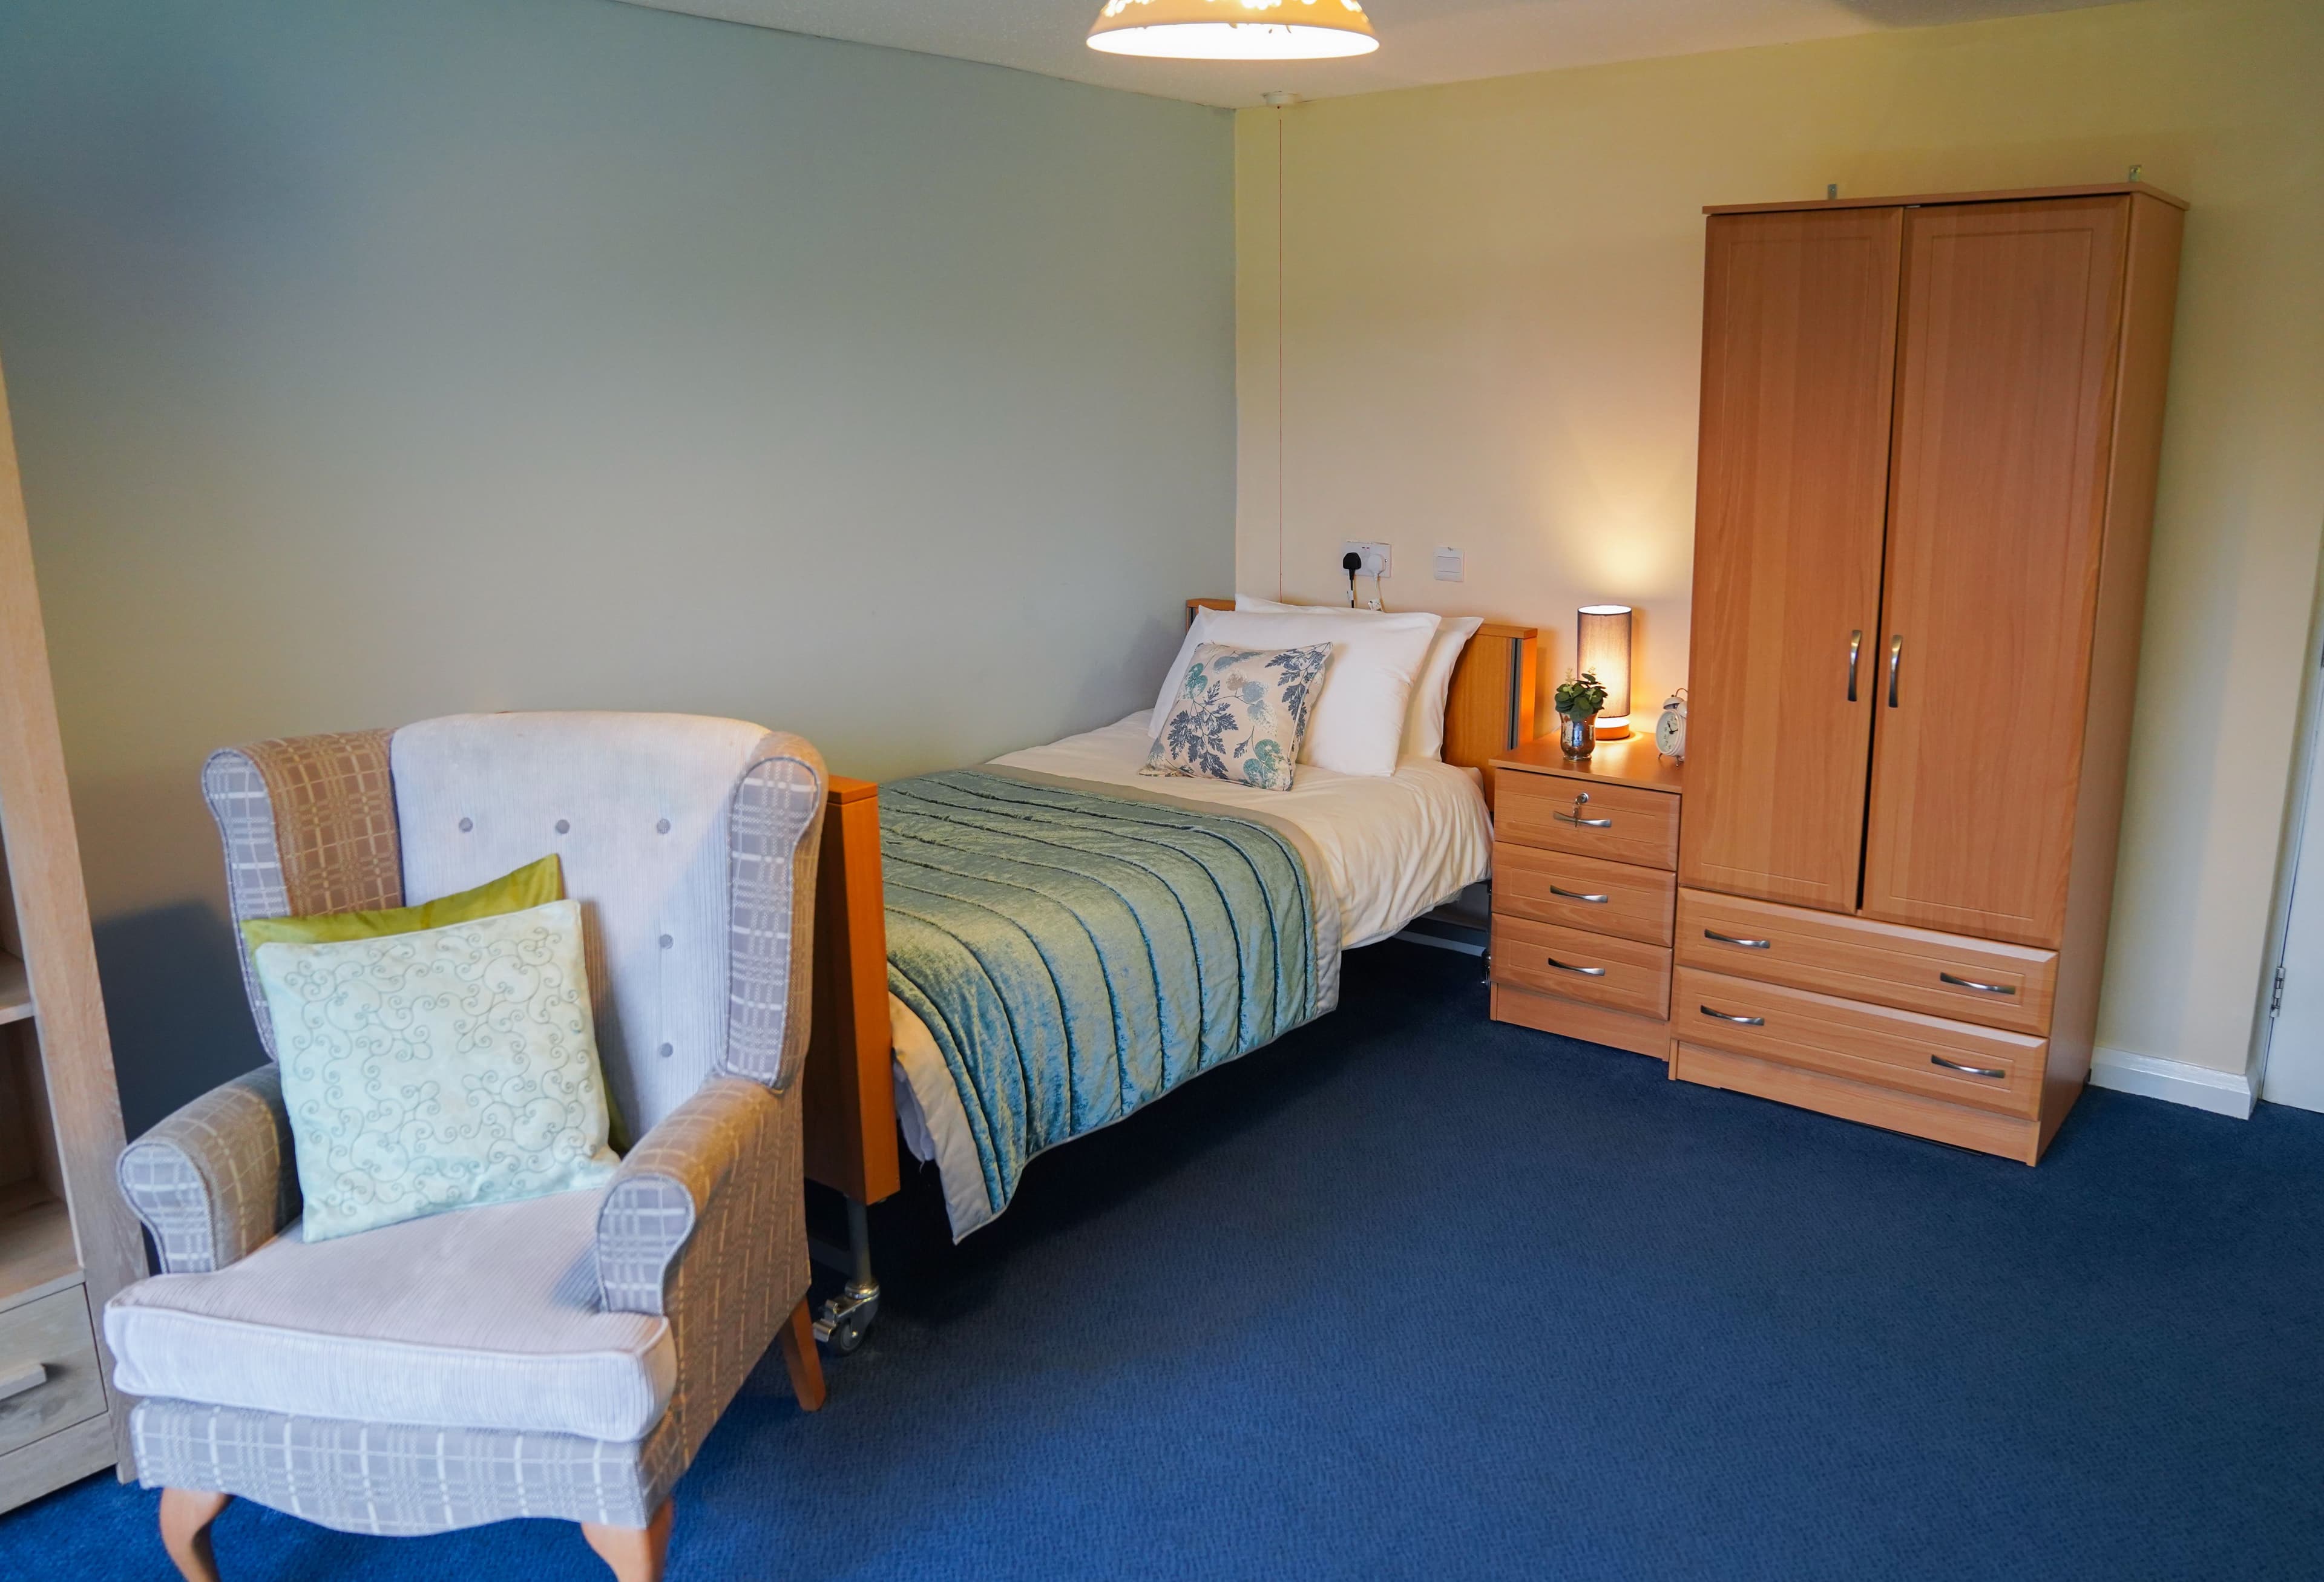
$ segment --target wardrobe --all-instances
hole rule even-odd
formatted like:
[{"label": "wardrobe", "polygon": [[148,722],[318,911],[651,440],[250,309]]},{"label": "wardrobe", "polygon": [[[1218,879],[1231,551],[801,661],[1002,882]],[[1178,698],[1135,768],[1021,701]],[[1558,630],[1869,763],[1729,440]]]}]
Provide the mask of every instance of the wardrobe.
[{"label": "wardrobe", "polygon": [[2061,189],[1709,209],[1686,816],[1679,863],[1670,1074],[2034,1164],[2079,1095],[2089,1072],[2111,901],[2184,205],[2140,183]]}]

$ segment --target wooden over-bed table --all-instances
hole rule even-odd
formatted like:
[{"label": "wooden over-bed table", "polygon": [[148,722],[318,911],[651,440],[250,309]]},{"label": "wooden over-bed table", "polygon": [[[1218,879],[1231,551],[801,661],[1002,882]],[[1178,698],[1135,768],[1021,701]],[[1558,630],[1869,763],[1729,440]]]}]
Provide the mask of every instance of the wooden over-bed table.
[{"label": "wooden over-bed table", "polygon": [[[840,1192],[847,1202],[850,1246],[844,1250],[815,1243],[817,1258],[849,1271],[846,1286],[822,1305],[816,1325],[819,1338],[840,1351],[853,1351],[877,1312],[880,1291],[872,1269],[866,1208],[895,1193],[901,1184],[900,1145],[893,1089],[877,785],[835,776],[829,778],[816,889],[811,1042],[801,1080],[806,1176]],[[1480,770],[1489,805],[1494,794],[1489,760],[1535,738],[1537,629],[1488,621],[1470,641],[1455,668],[1448,690],[1443,760]],[[1198,609],[1232,610],[1232,599],[1187,600],[1188,622]]]}]

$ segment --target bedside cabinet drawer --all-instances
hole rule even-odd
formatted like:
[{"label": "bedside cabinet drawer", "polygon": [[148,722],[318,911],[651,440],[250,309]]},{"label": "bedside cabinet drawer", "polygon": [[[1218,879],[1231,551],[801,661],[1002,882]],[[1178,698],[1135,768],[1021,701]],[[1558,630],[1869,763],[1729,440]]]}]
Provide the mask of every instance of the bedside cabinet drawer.
[{"label": "bedside cabinet drawer", "polygon": [[1984,941],[1774,903],[1687,889],[1679,892],[1676,959],[1679,964],[2039,1036],[2050,1030],[2057,959],[2053,951]]},{"label": "bedside cabinet drawer", "polygon": [[0,1455],[104,1412],[106,1406],[91,1323],[83,1289],[76,1285],[0,1314]]},{"label": "bedside cabinet drawer", "polygon": [[1676,890],[1675,874],[1600,859],[1499,842],[1493,848],[1492,902],[1495,913],[1662,945],[1671,943]]},{"label": "bedside cabinet drawer", "polygon": [[1667,948],[1504,915],[1494,918],[1492,974],[1494,982],[1655,1018],[1666,1016],[1670,1001],[1670,953]]},{"label": "bedside cabinet drawer", "polygon": [[1495,833],[1499,841],[1665,870],[1675,869],[1679,822],[1678,796],[1608,782],[1591,782],[1551,775],[1496,770]]},{"label": "bedside cabinet drawer", "polygon": [[2047,1044],[2040,1038],[1681,967],[1676,970],[1672,1006],[1674,1038],[1934,1098],[2025,1117],[2037,1113],[2040,1105]]}]

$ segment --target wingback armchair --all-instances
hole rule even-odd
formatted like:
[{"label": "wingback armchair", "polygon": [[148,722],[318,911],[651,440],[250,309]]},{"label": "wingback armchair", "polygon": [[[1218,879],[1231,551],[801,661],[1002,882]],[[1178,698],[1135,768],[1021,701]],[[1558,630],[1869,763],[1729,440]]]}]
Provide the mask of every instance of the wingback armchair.
[{"label": "wingback armchair", "polygon": [[[670,1490],[769,1343],[779,1334],[800,1406],[815,1410],[824,1392],[808,1314],[798,1078],[807,1036],[812,899],[825,771],[806,740],[736,721],[664,714],[557,713],[454,716],[385,731],[264,741],[214,754],[202,784],[222,836],[235,919],[394,907],[463,890],[554,851],[583,913],[596,1038],[613,1107],[637,1138],[606,1187],[447,1213],[306,1244],[290,1131],[272,1062],[194,1100],[126,1148],[118,1174],[165,1271],[122,1292],[105,1315],[143,1484],[161,1489],[161,1536],[184,1577],[216,1582],[208,1524],[235,1495],[347,1531],[414,1535],[522,1516],[573,1519],[623,1582],[659,1577],[671,1525]],[[272,1026],[245,950],[243,969],[261,1037],[273,1054]]]}]

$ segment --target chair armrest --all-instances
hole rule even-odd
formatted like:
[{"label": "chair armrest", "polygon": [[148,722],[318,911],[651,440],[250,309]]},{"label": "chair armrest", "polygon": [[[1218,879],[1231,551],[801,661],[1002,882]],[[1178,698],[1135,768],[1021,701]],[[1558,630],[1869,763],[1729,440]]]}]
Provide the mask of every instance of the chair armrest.
[{"label": "chair armrest", "polygon": [[301,1212],[293,1145],[277,1068],[272,1062],[211,1090],[170,1115],[123,1151],[115,1170],[120,1187],[138,1218],[153,1236],[164,1274],[214,1272],[233,1264],[272,1237]]},{"label": "chair armrest", "polygon": [[[798,1181],[798,1119],[796,1100],[748,1079],[714,1074],[696,1093],[650,1130],[622,1160],[599,1213],[596,1246],[600,1291],[606,1310],[673,1317],[682,1257],[690,1246],[718,1258],[735,1242],[779,1241],[785,1221],[798,1221],[803,1246],[803,1189]],[[779,1189],[786,1153],[792,1179],[786,1197]]]},{"label": "chair armrest", "polygon": [[669,1410],[678,1442],[692,1455],[809,1287],[798,1089],[777,1092],[749,1078],[713,1075],[696,1094],[651,1128],[623,1161],[600,1209],[596,1246],[601,1296],[605,1309],[666,1316],[677,1350],[678,1375]]}]

